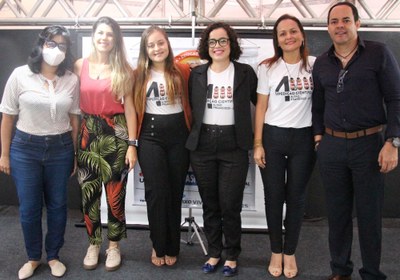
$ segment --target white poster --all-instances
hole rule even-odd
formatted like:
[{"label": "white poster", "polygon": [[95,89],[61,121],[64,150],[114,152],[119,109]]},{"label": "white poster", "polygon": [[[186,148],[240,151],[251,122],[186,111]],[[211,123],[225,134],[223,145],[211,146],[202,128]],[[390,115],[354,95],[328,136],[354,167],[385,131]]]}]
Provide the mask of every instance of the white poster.
[{"label": "white poster", "polygon": [[[202,203],[198,189],[197,183],[193,171],[189,169],[186,180],[185,188],[182,201],[182,208],[202,208]],[[250,161],[248,173],[245,186],[242,210],[255,210],[255,164],[253,164],[252,155],[249,151],[249,157]],[[129,183],[133,185],[133,197],[128,197],[126,201],[127,203],[131,203],[133,205],[140,205],[145,206],[145,201],[144,178],[141,171],[140,165],[136,163],[133,173],[133,182],[131,178]],[[132,187],[131,185],[128,187]]]}]

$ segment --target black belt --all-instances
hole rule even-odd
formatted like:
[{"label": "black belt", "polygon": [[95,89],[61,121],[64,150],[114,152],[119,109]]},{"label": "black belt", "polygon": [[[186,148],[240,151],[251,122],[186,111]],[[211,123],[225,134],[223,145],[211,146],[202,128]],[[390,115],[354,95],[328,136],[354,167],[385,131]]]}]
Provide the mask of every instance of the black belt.
[{"label": "black belt", "polygon": [[201,128],[203,132],[208,133],[213,133],[211,134],[219,133],[221,134],[234,133],[235,129],[235,126],[233,125],[213,125],[205,124],[203,123]]}]

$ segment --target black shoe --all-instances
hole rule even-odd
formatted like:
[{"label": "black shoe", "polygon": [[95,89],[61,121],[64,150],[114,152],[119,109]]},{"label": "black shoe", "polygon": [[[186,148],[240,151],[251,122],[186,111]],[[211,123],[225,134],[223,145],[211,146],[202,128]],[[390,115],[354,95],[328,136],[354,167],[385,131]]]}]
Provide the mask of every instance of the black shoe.
[{"label": "black shoe", "polygon": [[236,276],[238,273],[238,268],[237,266],[233,268],[229,266],[224,266],[223,270],[223,274],[225,277],[229,277]]}]

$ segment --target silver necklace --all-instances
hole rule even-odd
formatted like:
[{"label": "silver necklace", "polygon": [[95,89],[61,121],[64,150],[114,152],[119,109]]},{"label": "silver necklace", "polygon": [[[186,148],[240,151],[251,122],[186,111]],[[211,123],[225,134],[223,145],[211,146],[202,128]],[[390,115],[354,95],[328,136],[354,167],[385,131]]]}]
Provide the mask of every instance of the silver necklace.
[{"label": "silver necklace", "polygon": [[[292,90],[296,90],[298,89],[297,80],[299,77],[300,69],[300,65],[298,65],[298,72],[295,80],[294,78],[293,78],[291,74],[287,65],[287,64],[284,59],[282,59],[284,62],[289,78],[289,85]],[[297,62],[296,66],[298,64]]]},{"label": "silver necklace", "polygon": [[96,80],[99,80],[106,67],[106,64],[102,64],[100,67],[100,71],[97,73]]}]

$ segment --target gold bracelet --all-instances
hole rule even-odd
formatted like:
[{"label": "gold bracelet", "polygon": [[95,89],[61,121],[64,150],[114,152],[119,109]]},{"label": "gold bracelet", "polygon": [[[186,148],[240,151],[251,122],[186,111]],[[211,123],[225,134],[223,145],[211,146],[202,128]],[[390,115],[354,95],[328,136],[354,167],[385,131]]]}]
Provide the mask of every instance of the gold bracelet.
[{"label": "gold bracelet", "polygon": [[264,146],[260,143],[255,143],[253,146],[253,148],[259,147],[263,147]]},{"label": "gold bracelet", "polygon": [[254,145],[258,145],[258,144],[262,145],[262,139],[254,139]]}]

